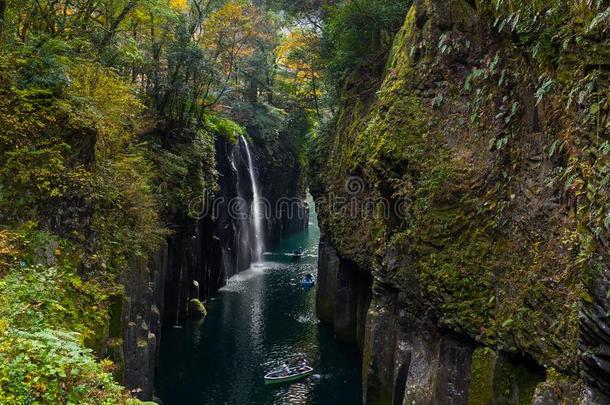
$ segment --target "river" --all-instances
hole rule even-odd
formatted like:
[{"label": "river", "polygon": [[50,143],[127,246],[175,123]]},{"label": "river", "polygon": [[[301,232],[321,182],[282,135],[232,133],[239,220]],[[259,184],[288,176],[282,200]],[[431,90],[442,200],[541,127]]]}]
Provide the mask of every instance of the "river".
[{"label": "river", "polygon": [[[315,315],[315,289],[305,290],[300,287],[300,277],[310,272],[316,274],[319,236],[315,208],[312,203],[309,229],[287,238],[272,252],[266,252],[263,261],[234,277],[207,306],[208,316],[201,321],[188,323],[182,328],[167,328],[163,331],[156,385],[157,394],[165,405],[274,404],[341,404],[354,405],[361,404],[360,355],[357,348],[334,341],[331,327],[320,324]],[[263,375],[280,365],[286,359],[296,361],[302,357],[307,358],[316,369],[314,375],[300,382],[276,386],[264,386]],[[296,262],[287,254],[300,246],[305,249],[305,256]]]}]

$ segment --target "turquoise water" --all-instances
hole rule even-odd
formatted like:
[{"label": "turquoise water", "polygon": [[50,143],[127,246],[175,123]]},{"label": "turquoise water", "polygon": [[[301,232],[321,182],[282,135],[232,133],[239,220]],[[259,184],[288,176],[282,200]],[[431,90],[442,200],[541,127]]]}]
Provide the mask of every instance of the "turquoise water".
[{"label": "turquoise water", "polygon": [[[303,275],[316,272],[319,235],[315,213],[312,208],[309,230],[291,236],[273,251],[265,254],[265,260],[230,280],[214,300],[208,303],[208,315],[204,320],[186,324],[182,329],[168,328],[163,331],[156,385],[157,393],[165,405],[266,404],[361,404],[360,355],[355,347],[336,342],[329,327],[318,322],[315,315],[315,289],[303,290],[299,284]],[[304,380],[287,385],[265,386],[263,379],[265,373],[279,366],[286,359],[295,361],[304,356],[316,370],[314,375]],[[295,262],[288,253],[301,246],[305,249],[305,257]]]}]

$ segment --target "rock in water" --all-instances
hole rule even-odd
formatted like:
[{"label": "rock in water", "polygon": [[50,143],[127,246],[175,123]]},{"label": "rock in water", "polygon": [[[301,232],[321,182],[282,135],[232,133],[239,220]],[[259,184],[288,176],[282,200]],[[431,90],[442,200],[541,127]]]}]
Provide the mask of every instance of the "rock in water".
[{"label": "rock in water", "polygon": [[188,314],[189,318],[194,319],[199,319],[204,317],[207,315],[207,311],[205,307],[202,302],[198,299],[194,298],[189,301],[188,306]]}]

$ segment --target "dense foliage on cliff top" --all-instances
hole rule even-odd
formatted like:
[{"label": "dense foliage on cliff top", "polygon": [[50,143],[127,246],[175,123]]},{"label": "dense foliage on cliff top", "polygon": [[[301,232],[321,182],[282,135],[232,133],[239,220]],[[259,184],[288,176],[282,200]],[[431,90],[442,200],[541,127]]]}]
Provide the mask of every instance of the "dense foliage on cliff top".
[{"label": "dense foliage on cliff top", "polygon": [[359,71],[363,79],[374,79],[379,70],[384,64],[392,44],[394,35],[402,26],[406,14],[412,1],[383,0],[379,1],[363,0],[344,1],[329,9],[325,24],[323,39],[326,48],[325,52],[328,63],[326,72],[329,82],[339,82],[355,71]]},{"label": "dense foliage on cliff top", "polygon": [[123,403],[130,397],[110,376],[115,367],[107,360],[96,362],[94,356],[104,345],[111,300],[122,293],[116,278],[127,270],[132,256],[148,256],[158,248],[168,234],[165,222],[188,215],[189,202],[207,191],[216,191],[215,137],[224,137],[234,142],[252,122],[264,129],[272,141],[288,141],[296,154],[304,154],[304,142],[284,134],[301,110],[306,112],[297,133],[306,136],[312,124],[313,100],[320,92],[305,90],[314,76],[300,72],[301,66],[277,64],[276,49],[283,37],[282,27],[289,23],[273,10],[255,6],[249,1],[195,0],[0,1],[0,236],[0,404],[42,403]]}]

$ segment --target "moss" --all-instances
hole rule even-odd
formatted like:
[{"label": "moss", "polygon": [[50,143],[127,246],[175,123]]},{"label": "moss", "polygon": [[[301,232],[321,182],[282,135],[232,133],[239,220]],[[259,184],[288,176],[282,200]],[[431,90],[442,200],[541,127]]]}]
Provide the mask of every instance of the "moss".
[{"label": "moss", "polygon": [[534,372],[529,367],[515,363],[501,355],[497,360],[493,386],[494,386],[494,397],[502,402],[518,405],[528,405],[532,403],[533,395],[537,385],[544,379],[542,375]]},{"label": "moss", "polygon": [[113,296],[110,300],[111,302],[110,309],[109,331],[108,336],[110,338],[121,338],[123,331],[123,314],[124,294],[118,294]]},{"label": "moss", "polygon": [[110,339],[107,341],[108,355],[109,359],[113,362],[113,368],[112,373],[116,381],[123,383],[125,376],[125,362],[123,350],[123,339]]},{"label": "moss", "polygon": [[451,7],[452,21],[454,25],[455,23],[457,29],[463,32],[467,33],[476,32],[476,26],[478,17],[477,10],[473,9],[473,6],[466,1],[462,0],[452,1],[450,7]]},{"label": "moss", "polygon": [[477,348],[473,354],[471,370],[471,381],[469,387],[468,405],[483,405],[495,403],[521,405],[531,404],[536,386],[544,379],[542,375],[523,365],[515,362],[488,348]]},{"label": "moss", "polygon": [[494,396],[493,386],[494,372],[497,356],[496,352],[488,348],[477,348],[473,353],[471,369],[471,377],[469,386],[468,405],[486,405],[491,403]]},{"label": "moss", "polygon": [[380,392],[374,397],[367,401],[367,404],[376,405],[384,405],[391,404],[392,402],[392,397],[391,390],[385,390],[381,392]]},{"label": "moss", "polygon": [[[397,70],[406,66],[410,60],[410,55],[413,49],[409,49],[410,44],[409,40],[415,26],[416,8],[413,4],[408,13],[404,24],[402,28],[396,36],[394,40],[391,52],[388,61],[385,74],[386,79],[391,78],[398,73]],[[403,76],[406,72],[402,72]]]},{"label": "moss", "polygon": [[206,316],[207,315],[207,311],[205,307],[201,301],[195,298],[189,301],[188,306],[187,313],[188,311],[188,316],[193,319],[199,319]]}]

